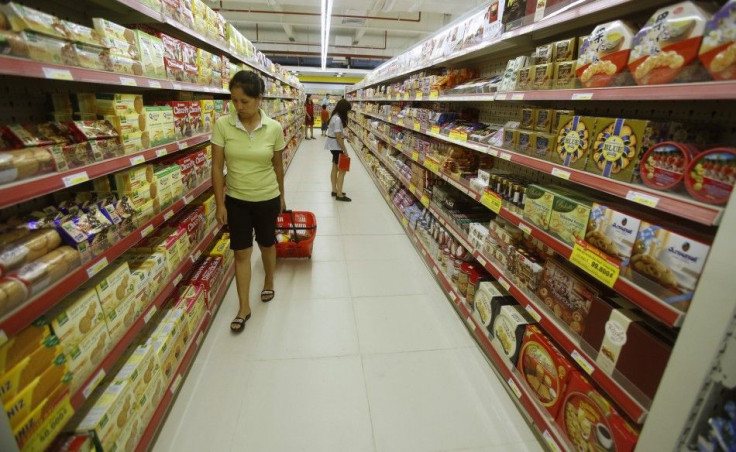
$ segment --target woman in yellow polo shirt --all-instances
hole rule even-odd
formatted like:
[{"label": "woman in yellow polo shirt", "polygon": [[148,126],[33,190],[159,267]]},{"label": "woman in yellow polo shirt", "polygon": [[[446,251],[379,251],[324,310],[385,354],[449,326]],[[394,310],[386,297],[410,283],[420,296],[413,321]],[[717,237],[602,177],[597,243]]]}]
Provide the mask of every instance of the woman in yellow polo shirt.
[{"label": "woman in yellow polo shirt", "polygon": [[[237,315],[231,324],[232,332],[241,332],[251,315],[249,300],[253,230],[261,252],[265,275],[261,299],[263,303],[273,299],[275,294],[273,282],[276,264],[275,235],[276,220],[279,213],[285,209],[282,152],[285,146],[282,127],[278,122],[270,118],[260,108],[265,88],[263,80],[254,72],[240,71],[231,80],[229,86],[232,101],[229,115],[223,116],[216,121],[212,135],[212,176],[213,188],[217,204],[216,217],[221,224],[229,224],[231,249],[234,249],[236,282],[240,305]],[[222,175],[227,163],[227,176]]]}]

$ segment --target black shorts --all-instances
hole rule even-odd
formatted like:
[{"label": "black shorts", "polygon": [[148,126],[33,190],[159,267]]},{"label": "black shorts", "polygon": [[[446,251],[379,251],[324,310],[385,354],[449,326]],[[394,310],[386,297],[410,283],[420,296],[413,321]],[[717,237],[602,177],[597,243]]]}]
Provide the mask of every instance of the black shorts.
[{"label": "black shorts", "polygon": [[338,163],[340,154],[342,154],[342,150],[333,150],[329,151],[332,153],[332,161],[336,166]]},{"label": "black shorts", "polygon": [[225,200],[230,237],[230,248],[237,251],[251,248],[253,244],[253,231],[255,230],[256,240],[260,246],[267,247],[273,246],[276,242],[275,233],[276,221],[281,209],[280,196],[266,201],[253,202],[240,200],[226,195]]},{"label": "black shorts", "polygon": [[327,124],[323,122],[321,126],[321,130],[323,131],[327,131],[328,129],[328,124]]}]

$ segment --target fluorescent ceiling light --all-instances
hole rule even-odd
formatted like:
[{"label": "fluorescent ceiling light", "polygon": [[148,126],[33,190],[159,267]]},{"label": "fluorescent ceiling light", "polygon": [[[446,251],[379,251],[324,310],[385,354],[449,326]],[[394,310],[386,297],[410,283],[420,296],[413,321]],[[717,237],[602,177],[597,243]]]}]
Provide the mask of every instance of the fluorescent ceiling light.
[{"label": "fluorescent ceiling light", "polygon": [[321,69],[325,71],[326,67],[329,40],[329,36],[331,24],[331,17],[333,4],[333,0],[321,0]]}]

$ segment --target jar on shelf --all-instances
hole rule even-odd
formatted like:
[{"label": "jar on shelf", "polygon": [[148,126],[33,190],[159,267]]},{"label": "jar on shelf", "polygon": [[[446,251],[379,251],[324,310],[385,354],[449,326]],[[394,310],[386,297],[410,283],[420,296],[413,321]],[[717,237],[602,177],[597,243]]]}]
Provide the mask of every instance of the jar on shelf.
[{"label": "jar on shelf", "polygon": [[476,270],[473,265],[467,262],[461,264],[460,273],[458,277],[457,287],[460,293],[463,297],[467,297],[468,289],[470,281],[470,274]]},{"label": "jar on shelf", "polygon": [[451,275],[451,280],[453,284],[457,287],[458,284],[461,271],[461,267],[463,263],[463,261],[459,259],[454,259],[453,263],[453,267]]}]

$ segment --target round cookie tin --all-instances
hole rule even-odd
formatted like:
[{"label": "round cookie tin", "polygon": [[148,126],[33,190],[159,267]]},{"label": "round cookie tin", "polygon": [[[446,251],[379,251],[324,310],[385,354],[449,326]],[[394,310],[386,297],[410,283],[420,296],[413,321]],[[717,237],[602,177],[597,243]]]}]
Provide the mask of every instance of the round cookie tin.
[{"label": "round cookie tin", "polygon": [[675,142],[663,142],[657,144],[646,151],[640,162],[640,172],[642,182],[649,187],[661,190],[668,190],[673,189],[679,185],[683,179],[687,168],[694,157],[699,151],[695,146],[687,144]]},{"label": "round cookie tin", "polygon": [[616,450],[611,427],[601,407],[587,394],[576,391],[569,391],[562,408],[563,426],[568,438],[578,450],[605,451],[611,451]]},{"label": "round cookie tin", "polygon": [[736,148],[729,148],[723,147],[709,150],[699,155],[693,159],[687,169],[685,176],[685,186],[690,195],[697,200],[713,204],[725,204],[729,199],[736,177]]},{"label": "round cookie tin", "polygon": [[562,390],[561,377],[558,372],[555,361],[547,349],[541,343],[534,341],[527,341],[522,348],[518,365],[522,371],[523,377],[527,383],[534,392],[538,400],[543,406],[548,407],[555,405],[562,394]]}]

